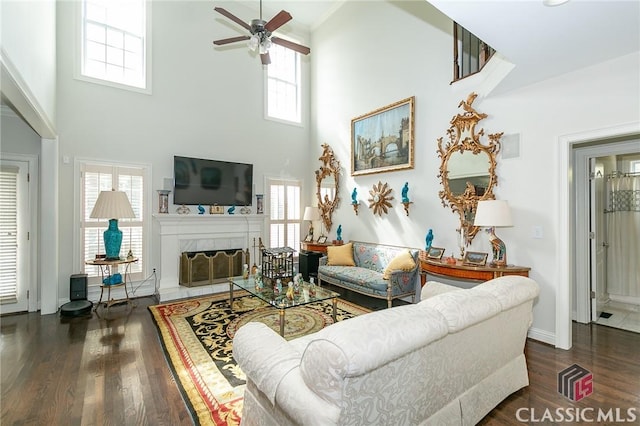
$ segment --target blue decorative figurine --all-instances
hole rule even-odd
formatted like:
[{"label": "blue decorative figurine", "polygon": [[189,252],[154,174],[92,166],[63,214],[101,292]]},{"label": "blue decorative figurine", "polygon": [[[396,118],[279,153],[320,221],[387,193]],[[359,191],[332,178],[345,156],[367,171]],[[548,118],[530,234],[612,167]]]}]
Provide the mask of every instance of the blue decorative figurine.
[{"label": "blue decorative figurine", "polygon": [[234,205],[230,207],[227,211],[228,214],[233,215],[236,208],[236,206]]},{"label": "blue decorative figurine", "polygon": [[410,201],[407,194],[409,189],[408,186],[408,182],[405,182],[404,186],[402,190],[402,203],[409,203]]},{"label": "blue decorative figurine", "polygon": [[426,244],[425,251],[429,251],[432,244],[433,238],[434,237],[433,234],[432,229],[429,229],[427,234],[426,237]]},{"label": "blue decorative figurine", "polygon": [[351,196],[352,200],[352,204],[356,205],[357,203],[358,205],[357,196],[357,188],[354,188]]},{"label": "blue decorative figurine", "polygon": [[203,215],[205,212],[205,210],[203,206],[202,205],[198,205],[198,214]]},{"label": "blue decorative figurine", "polygon": [[339,225],[336,232],[337,232],[337,241],[342,241],[341,232],[342,234],[342,229],[341,225]]}]

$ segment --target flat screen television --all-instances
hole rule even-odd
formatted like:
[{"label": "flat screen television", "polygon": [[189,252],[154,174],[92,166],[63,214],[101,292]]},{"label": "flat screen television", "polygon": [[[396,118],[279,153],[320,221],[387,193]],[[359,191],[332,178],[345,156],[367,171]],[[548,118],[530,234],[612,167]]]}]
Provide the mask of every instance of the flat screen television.
[{"label": "flat screen television", "polygon": [[197,205],[213,205],[217,204],[222,206],[231,205],[248,206],[252,205],[253,172],[253,165],[249,164],[178,156],[174,156],[174,204]]}]

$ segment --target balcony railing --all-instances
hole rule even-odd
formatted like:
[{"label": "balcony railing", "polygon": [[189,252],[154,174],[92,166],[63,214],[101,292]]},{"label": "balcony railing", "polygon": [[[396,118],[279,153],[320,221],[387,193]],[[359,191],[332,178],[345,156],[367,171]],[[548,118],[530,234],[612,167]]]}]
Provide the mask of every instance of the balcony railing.
[{"label": "balcony railing", "polygon": [[454,63],[453,82],[459,80],[481,71],[484,66],[495,52],[494,49],[471,33],[459,24],[454,22]]}]

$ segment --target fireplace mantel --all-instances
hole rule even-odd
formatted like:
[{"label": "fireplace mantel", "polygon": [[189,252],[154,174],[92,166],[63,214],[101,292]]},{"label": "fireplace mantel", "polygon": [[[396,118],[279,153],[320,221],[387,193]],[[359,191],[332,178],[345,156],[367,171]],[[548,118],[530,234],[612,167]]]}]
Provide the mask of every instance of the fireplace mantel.
[{"label": "fireplace mantel", "polygon": [[[253,257],[254,238],[257,246],[258,239],[263,235],[265,223],[265,216],[253,214],[249,215],[200,215],[160,214],[153,214],[154,234],[160,243],[160,263],[158,268],[159,282],[158,293],[161,301],[171,300],[219,292],[227,288],[226,284],[218,284],[191,288],[179,285],[179,263],[182,252],[189,251],[219,250],[241,248],[249,251]],[[251,259],[252,263],[258,259]]]}]

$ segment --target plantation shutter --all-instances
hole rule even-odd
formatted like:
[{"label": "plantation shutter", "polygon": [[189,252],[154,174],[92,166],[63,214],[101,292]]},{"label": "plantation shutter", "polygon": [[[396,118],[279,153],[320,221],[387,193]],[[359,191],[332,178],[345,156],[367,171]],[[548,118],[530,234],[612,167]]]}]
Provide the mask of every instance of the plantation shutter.
[{"label": "plantation shutter", "polygon": [[14,166],[3,165],[0,170],[0,303],[13,303],[17,301],[17,281],[18,277],[17,273],[18,239],[17,231],[18,229],[18,208],[17,185],[19,168]]},{"label": "plantation shutter", "polygon": [[292,248],[297,251],[299,247],[300,237],[300,224],[301,218],[300,197],[301,189],[300,182],[296,181],[270,180],[268,184],[269,190],[269,217],[270,221],[269,228],[269,246],[273,248],[287,246]]}]

